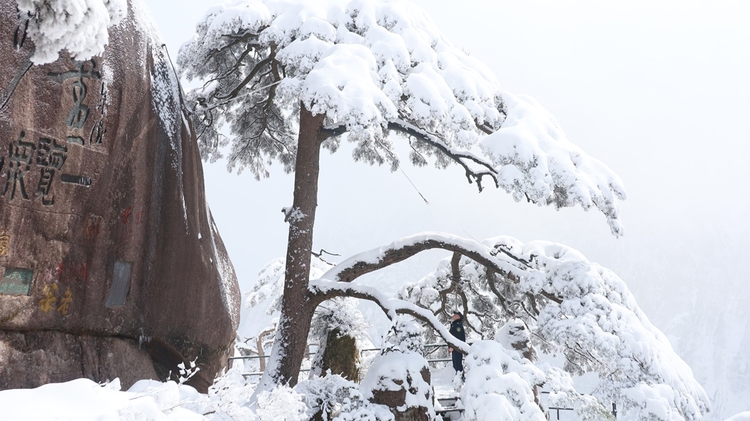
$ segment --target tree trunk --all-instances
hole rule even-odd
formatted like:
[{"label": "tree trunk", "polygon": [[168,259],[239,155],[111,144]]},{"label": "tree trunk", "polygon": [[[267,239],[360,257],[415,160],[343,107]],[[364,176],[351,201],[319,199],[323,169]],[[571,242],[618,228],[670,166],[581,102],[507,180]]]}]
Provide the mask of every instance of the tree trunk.
[{"label": "tree trunk", "polygon": [[289,226],[285,279],[281,312],[272,355],[261,386],[272,386],[276,384],[284,384],[295,385],[307,346],[307,339],[313,314],[318,303],[308,289],[314,224],[317,200],[320,149],[324,136],[323,129],[324,115],[314,115],[300,104],[300,126],[296,159],[293,204],[292,209],[287,212],[287,219]]}]

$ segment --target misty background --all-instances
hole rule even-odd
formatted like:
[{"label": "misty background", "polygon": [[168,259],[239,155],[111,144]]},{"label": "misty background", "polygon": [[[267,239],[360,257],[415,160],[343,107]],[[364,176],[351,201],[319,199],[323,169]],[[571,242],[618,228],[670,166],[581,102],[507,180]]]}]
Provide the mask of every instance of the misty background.
[{"label": "misty background", "polygon": [[[646,314],[667,336],[711,397],[714,407],[708,418],[719,420],[750,407],[750,276],[746,267],[750,245],[750,165],[747,161],[750,154],[750,3],[743,1],[638,1],[619,2],[533,0],[524,2],[478,0],[446,1],[415,1],[431,16],[448,40],[481,60],[494,71],[502,89],[517,94],[529,94],[550,110],[573,143],[611,167],[623,180],[629,197],[620,206],[626,235],[618,239],[611,235],[603,214],[578,207],[559,210],[513,201],[509,195],[489,185],[480,195],[459,169],[415,168],[405,162],[400,171],[353,162],[349,148],[343,147],[335,154],[323,153],[314,248],[342,254],[332,262],[422,231],[444,231],[480,240],[497,235],[511,235],[525,242],[540,239],[563,243],[579,250],[591,260],[615,271],[628,285]],[[280,210],[292,202],[292,177],[274,165],[271,178],[257,182],[250,173],[228,174],[225,161],[204,165],[208,201],[237,273],[243,291],[248,291],[265,263],[284,255],[288,230]],[[216,0],[146,0],[174,62],[180,45],[191,37],[197,21]],[[367,280],[391,292],[435,269],[441,252],[429,252]],[[241,330],[253,321],[243,320]]]}]

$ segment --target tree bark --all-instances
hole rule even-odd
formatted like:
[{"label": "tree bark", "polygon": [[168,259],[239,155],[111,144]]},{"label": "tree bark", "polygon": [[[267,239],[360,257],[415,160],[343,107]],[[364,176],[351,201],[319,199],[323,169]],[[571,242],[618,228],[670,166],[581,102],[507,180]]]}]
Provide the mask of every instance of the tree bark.
[{"label": "tree bark", "polygon": [[295,385],[307,346],[307,339],[314,311],[320,300],[315,299],[308,288],[318,187],[320,147],[325,137],[323,130],[324,115],[314,115],[301,104],[300,109],[300,124],[295,169],[293,207],[286,212],[289,228],[284,289],[283,293],[281,313],[271,360],[264,376],[263,385],[282,384]]}]

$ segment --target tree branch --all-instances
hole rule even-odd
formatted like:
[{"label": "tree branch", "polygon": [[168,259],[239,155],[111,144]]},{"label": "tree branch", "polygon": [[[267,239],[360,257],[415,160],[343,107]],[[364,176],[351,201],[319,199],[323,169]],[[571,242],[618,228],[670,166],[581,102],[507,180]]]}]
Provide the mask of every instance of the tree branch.
[{"label": "tree branch", "polygon": [[246,77],[228,94],[215,97],[219,100],[231,99],[235,98],[240,91],[252,80],[263,67],[275,61],[275,56],[273,53],[266,58],[257,63]]},{"label": "tree branch", "polygon": [[322,130],[326,137],[326,138],[338,136],[343,134],[347,132],[347,127],[343,124],[337,124],[329,126],[325,126]]},{"label": "tree branch", "polygon": [[419,307],[409,302],[394,298],[386,298],[377,289],[367,286],[342,282],[332,282],[327,280],[319,279],[310,282],[309,288],[319,302],[338,297],[352,297],[370,301],[376,303],[390,319],[399,314],[407,314],[431,326],[449,346],[465,354],[469,353],[469,345],[455,338],[441,322],[434,316],[430,310]]},{"label": "tree branch", "polygon": [[550,293],[543,290],[541,290],[540,293],[543,296],[548,299],[557,303],[558,304],[562,304],[563,300],[560,298],[555,296]]},{"label": "tree branch", "polygon": [[467,316],[471,313],[474,313],[469,310],[468,300],[464,292],[459,289],[458,291],[461,298],[462,305],[463,309],[463,314],[465,315],[463,318],[463,322],[467,324],[470,329],[477,333],[481,336],[482,335],[481,330],[476,329],[471,323]]},{"label": "tree branch", "polygon": [[[465,239],[455,236],[437,233],[424,233],[424,234],[403,238],[387,246],[353,256],[326,272],[321,278],[333,281],[344,282],[350,282],[363,275],[405,260],[423,251],[433,249],[442,249],[459,253],[497,272],[510,274],[520,277],[528,276],[532,267],[522,259],[512,255],[506,250],[491,250],[477,241]],[[509,259],[501,259],[500,253]]]},{"label": "tree branch", "polygon": [[[497,177],[497,171],[491,164],[472,154],[457,151],[452,149],[447,145],[438,137],[402,119],[398,119],[388,122],[388,129],[403,133],[413,137],[432,146],[437,149],[444,155],[463,167],[468,180],[470,184],[476,182],[480,192],[483,190],[482,181],[485,176],[491,177],[496,187],[500,187]],[[486,169],[483,171],[476,171],[471,168],[466,161],[472,162]]]}]

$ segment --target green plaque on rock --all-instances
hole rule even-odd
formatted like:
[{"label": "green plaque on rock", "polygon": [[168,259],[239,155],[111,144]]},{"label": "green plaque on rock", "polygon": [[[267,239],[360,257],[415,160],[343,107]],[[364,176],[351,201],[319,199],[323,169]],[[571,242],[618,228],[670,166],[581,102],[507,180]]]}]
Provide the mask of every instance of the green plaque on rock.
[{"label": "green plaque on rock", "polygon": [[30,295],[31,287],[33,276],[33,271],[29,269],[15,268],[5,268],[4,276],[0,282],[0,294],[9,295]]}]

